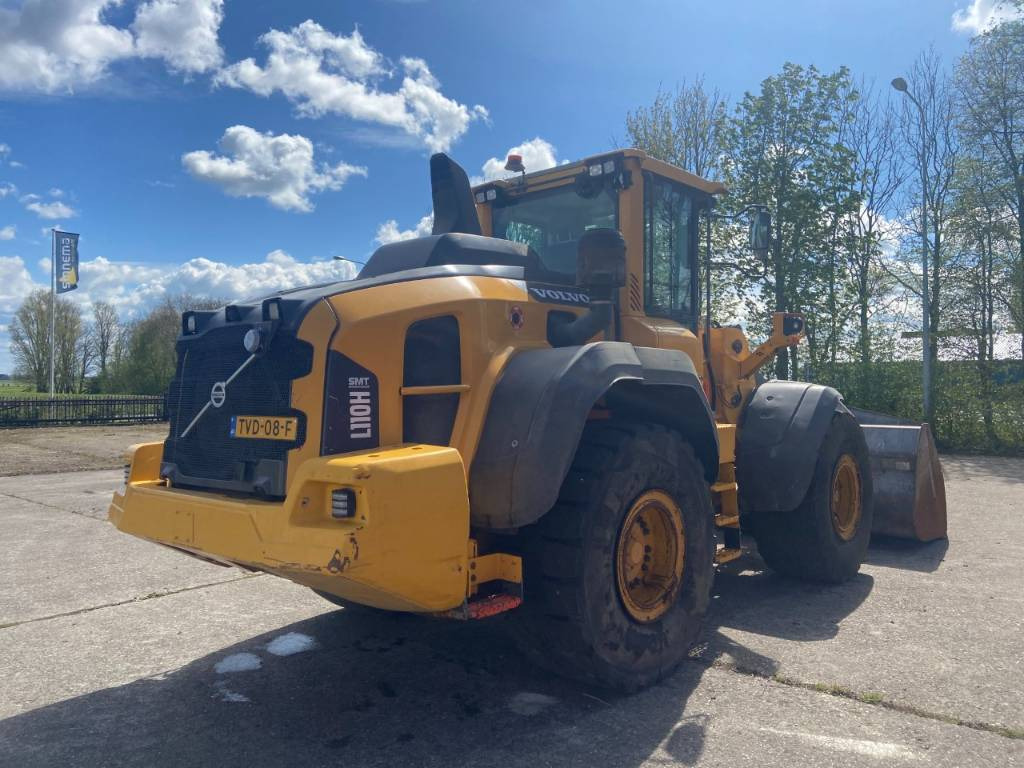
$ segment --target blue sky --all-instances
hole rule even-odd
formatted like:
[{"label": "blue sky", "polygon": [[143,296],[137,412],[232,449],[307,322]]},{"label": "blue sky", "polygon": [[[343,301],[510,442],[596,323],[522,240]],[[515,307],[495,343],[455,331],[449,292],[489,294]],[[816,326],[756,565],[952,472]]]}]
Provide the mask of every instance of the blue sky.
[{"label": "blue sky", "polygon": [[427,160],[431,150],[446,149],[477,178],[492,174],[510,148],[522,145],[530,168],[603,150],[622,138],[625,113],[651,100],[658,89],[699,74],[734,100],[788,60],[829,70],[845,64],[856,74],[888,83],[930,43],[950,62],[967,47],[971,33],[987,22],[992,0],[925,0],[669,2],[571,2],[491,3],[468,0],[328,2],[241,0],[0,0],[0,372],[10,371],[7,330],[12,312],[31,289],[48,285],[49,226],[81,232],[81,289],[68,295],[84,305],[95,299],[113,300],[127,318],[167,293],[206,293],[230,298],[347,273],[332,255],[364,260],[380,241],[412,234],[430,209]]}]

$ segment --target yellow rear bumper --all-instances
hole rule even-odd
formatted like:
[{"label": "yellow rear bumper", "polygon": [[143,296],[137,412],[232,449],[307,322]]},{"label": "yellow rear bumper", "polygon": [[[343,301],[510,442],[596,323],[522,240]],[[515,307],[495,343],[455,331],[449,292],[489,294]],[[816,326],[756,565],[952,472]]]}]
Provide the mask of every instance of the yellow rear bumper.
[{"label": "yellow rear bumper", "polygon": [[[114,494],[108,519],[121,531],[215,560],[273,573],[310,587],[382,609],[424,612],[444,611],[461,606],[475,587],[470,584],[469,504],[465,472],[459,452],[449,447],[410,445],[305,461],[299,469],[284,502],[269,502],[168,487],[158,476],[162,442],[135,447],[124,492]],[[344,487],[356,493],[355,517],[339,520],[331,517],[331,490]]]}]

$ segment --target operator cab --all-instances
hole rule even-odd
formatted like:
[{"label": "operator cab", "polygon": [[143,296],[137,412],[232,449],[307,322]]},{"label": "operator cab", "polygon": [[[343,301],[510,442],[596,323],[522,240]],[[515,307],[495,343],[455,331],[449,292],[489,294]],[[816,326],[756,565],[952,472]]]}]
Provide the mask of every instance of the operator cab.
[{"label": "operator cab", "polygon": [[579,243],[588,230],[619,230],[626,243],[625,281],[614,297],[617,337],[637,344],[678,346],[662,338],[682,330],[697,333],[699,312],[698,218],[710,210],[715,196],[726,188],[645,155],[630,148],[529,174],[519,158],[511,158],[507,170],[520,174],[510,179],[488,182],[471,190],[466,172],[445,154],[431,157],[431,179],[435,222],[430,236],[384,245],[375,252],[358,277],[373,278],[404,271],[446,266],[452,269],[486,266],[521,268],[523,277],[532,284],[577,288]]},{"label": "operator cab", "polygon": [[621,314],[669,319],[696,331],[699,312],[698,253],[699,216],[711,207],[714,195],[724,191],[722,184],[710,182],[652,158],[637,150],[624,150],[505,180],[494,181],[473,189],[484,235],[528,245],[555,283],[575,286],[577,250],[580,238],[587,230],[607,228],[621,230],[627,246],[627,282],[620,294],[618,303]]}]

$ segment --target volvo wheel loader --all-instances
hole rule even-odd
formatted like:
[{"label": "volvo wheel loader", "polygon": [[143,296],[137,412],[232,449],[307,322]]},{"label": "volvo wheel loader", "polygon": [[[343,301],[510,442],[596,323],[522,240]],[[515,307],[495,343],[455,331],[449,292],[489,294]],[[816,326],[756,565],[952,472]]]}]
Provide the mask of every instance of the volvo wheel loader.
[{"label": "volvo wheel loader", "polygon": [[[838,583],[857,574],[873,529],[925,541],[946,535],[942,471],[927,426],[859,422],[835,389],[794,381],[760,381],[757,371],[805,333],[801,316],[776,313],[770,338],[754,350],[737,327],[712,327],[701,310],[699,230],[713,225],[713,207],[724,188],[632,149],[528,174],[517,156],[508,158],[516,177],[471,188],[464,170],[443,154],[432,156],[433,235],[380,246],[353,280],[312,286],[182,316],[176,375],[169,389],[170,428],[166,441],[135,446],[108,517],[121,530],[209,561],[276,574],[344,605],[472,620],[499,614],[537,662],[583,681],[630,690],[658,681],[685,657],[707,608],[716,566],[741,555],[741,535],[752,535],[767,566],[796,578]],[[764,216],[757,216],[754,241],[765,243]]]}]

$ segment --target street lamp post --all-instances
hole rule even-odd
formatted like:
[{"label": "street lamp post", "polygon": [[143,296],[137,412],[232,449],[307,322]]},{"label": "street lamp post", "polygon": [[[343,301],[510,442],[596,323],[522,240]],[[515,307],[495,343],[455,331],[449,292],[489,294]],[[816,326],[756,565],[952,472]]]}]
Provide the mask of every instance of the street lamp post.
[{"label": "street lamp post", "polygon": [[928,186],[927,161],[926,118],[924,108],[908,87],[906,80],[900,76],[891,81],[892,87],[907,96],[916,107],[919,113],[921,137],[920,162],[922,192],[921,211],[922,222],[921,233],[922,291],[922,330],[923,364],[922,382],[923,390],[923,409],[925,421],[932,421],[932,387],[930,313],[928,242],[927,195]]}]

